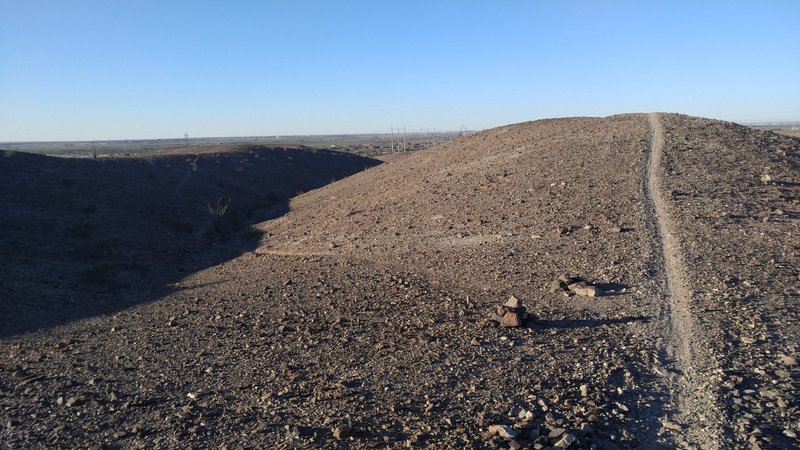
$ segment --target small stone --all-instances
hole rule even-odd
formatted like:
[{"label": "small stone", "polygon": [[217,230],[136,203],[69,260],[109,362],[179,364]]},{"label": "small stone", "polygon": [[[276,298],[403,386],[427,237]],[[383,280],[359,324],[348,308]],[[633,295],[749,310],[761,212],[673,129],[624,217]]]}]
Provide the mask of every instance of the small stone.
[{"label": "small stone", "polygon": [[519,327],[521,324],[520,318],[518,313],[514,312],[507,312],[501,317],[500,325],[504,327]]},{"label": "small stone", "polygon": [[60,406],[64,404],[64,398],[61,396],[59,396],[56,401],[56,403]]},{"label": "small stone", "polygon": [[789,371],[783,370],[777,370],[774,374],[781,378],[786,379],[790,378],[791,375]]},{"label": "small stone", "polygon": [[608,230],[613,233],[620,233],[622,232],[622,228],[617,226],[609,228],[611,229]]},{"label": "small stone", "polygon": [[522,306],[522,305],[521,301],[514,296],[513,295],[504,303],[503,307],[504,306],[511,309],[512,310],[516,310]]},{"label": "small stone", "polygon": [[480,340],[477,338],[473,338],[470,343],[471,346],[480,346]]},{"label": "small stone", "polygon": [[797,364],[797,359],[791,356],[781,356],[780,359],[781,363],[788,366],[793,366]]},{"label": "small stone", "polygon": [[346,426],[341,426],[339,427],[335,427],[332,431],[333,437],[337,439],[347,439],[350,435],[350,428]]},{"label": "small stone", "polygon": [[563,435],[566,431],[565,429],[561,428],[555,428],[550,431],[548,435],[548,439],[554,439],[559,437]]},{"label": "small stone", "polygon": [[580,392],[582,397],[587,397],[589,392],[589,386],[586,384],[584,384],[580,386]]},{"label": "small stone", "polygon": [[600,422],[598,416],[594,414],[590,414],[587,418],[588,421],[594,423]]},{"label": "small stone", "polygon": [[507,440],[514,439],[518,436],[518,431],[508,426],[504,425],[492,425],[488,427],[488,431],[491,435],[495,435]]},{"label": "small stone", "polygon": [[739,339],[745,344],[752,344],[756,342],[756,339],[744,336],[743,336]]},{"label": "small stone", "polygon": [[80,399],[79,401],[78,397],[72,396],[66,401],[65,406],[68,407],[76,406],[80,404]]},{"label": "small stone", "polygon": [[783,431],[783,434],[788,437],[793,439],[797,439],[798,436],[796,432],[792,430],[787,429]]},{"label": "small stone", "polygon": [[562,450],[566,449],[572,445],[577,439],[573,434],[567,434],[562,438],[554,445],[553,449],[557,449]]},{"label": "small stone", "polygon": [[681,430],[682,426],[666,419],[662,419],[661,423],[664,428],[671,430]]},{"label": "small stone", "polygon": [[121,439],[127,436],[127,432],[125,431],[118,431],[114,433],[113,434],[113,438],[117,440]]}]

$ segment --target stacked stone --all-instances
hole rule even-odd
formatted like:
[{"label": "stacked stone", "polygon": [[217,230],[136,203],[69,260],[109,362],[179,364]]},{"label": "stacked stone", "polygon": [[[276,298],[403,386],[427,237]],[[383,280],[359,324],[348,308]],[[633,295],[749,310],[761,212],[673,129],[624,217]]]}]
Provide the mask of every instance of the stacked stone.
[{"label": "stacked stone", "polygon": [[521,301],[512,295],[504,304],[497,307],[496,311],[492,313],[490,320],[495,323],[503,327],[521,327],[526,325],[528,320],[532,320],[532,316],[526,310]]}]

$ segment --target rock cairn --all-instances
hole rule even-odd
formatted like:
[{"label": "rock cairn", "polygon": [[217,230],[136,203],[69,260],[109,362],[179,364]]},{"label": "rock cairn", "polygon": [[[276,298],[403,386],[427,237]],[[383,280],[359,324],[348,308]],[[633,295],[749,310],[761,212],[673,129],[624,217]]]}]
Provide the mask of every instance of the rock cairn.
[{"label": "rock cairn", "polygon": [[511,328],[515,327],[522,327],[526,326],[529,320],[533,320],[533,316],[527,312],[526,308],[519,299],[512,295],[504,304],[498,306],[491,315],[489,320],[492,325]]},{"label": "rock cairn", "polygon": [[551,292],[556,293],[561,293],[568,297],[575,295],[587,297],[597,297],[601,296],[603,292],[598,286],[587,280],[580,277],[572,276],[565,274],[561,274],[551,284]]}]

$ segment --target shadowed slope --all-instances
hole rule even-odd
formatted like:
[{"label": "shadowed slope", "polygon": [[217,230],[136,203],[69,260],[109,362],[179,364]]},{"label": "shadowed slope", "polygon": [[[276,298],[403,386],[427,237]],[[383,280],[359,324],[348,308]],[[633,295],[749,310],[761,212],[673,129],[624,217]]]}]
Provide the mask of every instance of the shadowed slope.
[{"label": "shadowed slope", "polygon": [[378,163],[374,160],[336,152],[241,146],[214,154],[160,156],[151,158],[65,159],[10,152],[0,155],[0,228],[4,231],[0,237],[0,284],[4,293],[0,309],[0,335],[16,333],[115,310],[151,299],[164,292],[163,287],[194,271],[216,264],[255,246],[258,234],[248,230],[247,224],[285,214],[289,197],[347,176]]}]

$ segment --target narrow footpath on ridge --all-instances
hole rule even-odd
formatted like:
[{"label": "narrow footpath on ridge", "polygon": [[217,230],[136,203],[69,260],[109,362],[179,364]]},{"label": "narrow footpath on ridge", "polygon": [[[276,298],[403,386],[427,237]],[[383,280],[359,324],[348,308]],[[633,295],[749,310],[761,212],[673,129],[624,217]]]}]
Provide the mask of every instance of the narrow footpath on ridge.
[{"label": "narrow footpath on ridge", "polygon": [[702,388],[701,375],[713,369],[715,365],[703,347],[703,333],[691,311],[693,291],[683,260],[674,222],[670,212],[661,180],[664,145],[663,129],[658,113],[649,113],[648,118],[651,131],[651,141],[643,183],[646,205],[647,220],[655,232],[656,240],[656,273],[661,275],[660,295],[663,301],[659,321],[663,339],[662,347],[666,357],[665,366],[661,371],[665,377],[671,405],[674,415],[665,426],[681,428],[682,437],[676,439],[676,443],[705,449],[725,447],[721,427],[721,415],[714,403],[713,394]]}]

